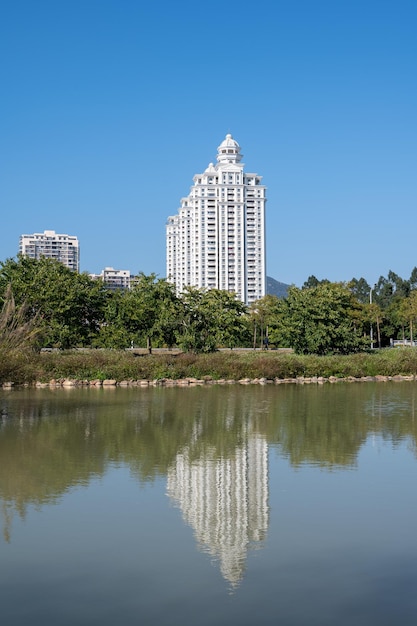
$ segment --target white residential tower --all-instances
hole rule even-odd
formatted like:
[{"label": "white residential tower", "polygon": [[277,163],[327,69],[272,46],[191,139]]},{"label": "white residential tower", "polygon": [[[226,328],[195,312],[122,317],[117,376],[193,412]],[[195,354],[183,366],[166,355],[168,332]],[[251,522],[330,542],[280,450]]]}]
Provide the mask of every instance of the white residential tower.
[{"label": "white residential tower", "polygon": [[42,233],[36,233],[29,235],[24,234],[20,236],[19,253],[25,256],[36,259],[43,257],[54,259],[59,261],[69,268],[75,271],[79,272],[80,256],[80,250],[77,236],[72,236],[65,234],[58,234],[53,230],[46,230]]},{"label": "white residential tower", "polygon": [[113,290],[126,289],[130,289],[131,285],[131,277],[130,270],[117,270],[112,267],[105,267],[100,274],[89,274],[90,278],[94,280],[102,280],[108,289]]},{"label": "white residential tower", "polygon": [[239,145],[229,133],[218,148],[217,164],[210,163],[204,173],[193,176],[194,183],[188,196],[182,199],[178,214],[168,218],[166,234],[167,254],[167,279],[175,284],[179,294],[188,285],[200,288],[215,288],[234,292],[241,301],[249,304],[263,297],[266,292],[265,214],[266,188],[261,183],[262,177],[257,174],[245,172]]}]

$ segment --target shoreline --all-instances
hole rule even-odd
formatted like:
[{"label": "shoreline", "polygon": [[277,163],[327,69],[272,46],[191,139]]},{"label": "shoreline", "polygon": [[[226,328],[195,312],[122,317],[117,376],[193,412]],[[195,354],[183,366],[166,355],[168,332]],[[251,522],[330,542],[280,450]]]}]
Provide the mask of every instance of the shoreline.
[{"label": "shoreline", "polygon": [[171,379],[167,378],[130,380],[103,379],[83,380],[67,378],[59,379],[52,379],[48,382],[40,382],[17,384],[13,382],[5,382],[0,386],[4,390],[23,388],[37,389],[46,388],[114,388],[118,387],[125,388],[138,387],[142,388],[153,387],[179,387],[183,388],[199,386],[222,385],[280,385],[284,384],[307,385],[319,385],[341,383],[392,382],[417,381],[417,375],[396,375],[392,376],[382,375],[355,377],[351,376],[345,377],[338,377],[334,376],[322,377],[270,378],[263,377],[259,378],[225,379],[217,379],[207,376],[201,379],[190,377],[179,379]]}]

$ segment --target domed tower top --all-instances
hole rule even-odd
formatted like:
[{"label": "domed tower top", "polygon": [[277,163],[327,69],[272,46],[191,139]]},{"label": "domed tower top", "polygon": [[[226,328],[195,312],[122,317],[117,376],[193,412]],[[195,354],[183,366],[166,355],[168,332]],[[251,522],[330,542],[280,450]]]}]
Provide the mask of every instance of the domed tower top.
[{"label": "domed tower top", "polygon": [[231,134],[227,134],[226,137],[219,146],[218,149],[217,161],[223,163],[236,163],[241,161],[243,155],[240,154],[240,146],[236,140],[234,140]]}]

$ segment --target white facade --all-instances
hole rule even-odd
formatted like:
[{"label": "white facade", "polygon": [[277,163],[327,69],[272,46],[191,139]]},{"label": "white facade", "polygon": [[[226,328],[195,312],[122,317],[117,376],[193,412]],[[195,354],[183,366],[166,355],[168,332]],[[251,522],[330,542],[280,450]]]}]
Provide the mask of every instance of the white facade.
[{"label": "white facade", "polygon": [[131,275],[129,270],[116,270],[111,267],[105,267],[100,274],[89,274],[92,279],[102,280],[108,289],[114,290],[123,289],[130,289],[131,283]]},{"label": "white facade", "polygon": [[241,301],[249,304],[263,297],[266,292],[265,208],[266,200],[266,188],[261,183],[262,176],[244,172],[239,145],[229,133],[218,148],[217,165],[210,164],[204,173],[195,175],[189,196],[182,199],[178,215],[168,217],[166,235],[167,257],[167,279],[175,284],[179,293],[188,285],[200,288],[215,288],[234,292]]},{"label": "white facade", "polygon": [[79,243],[77,237],[64,234],[58,234],[52,230],[45,230],[44,233],[36,233],[29,235],[20,235],[19,253],[25,256],[36,259],[43,257],[54,259],[59,261],[69,268],[77,272],[79,271],[80,255]]},{"label": "white facade", "polygon": [[234,451],[230,458],[220,457],[212,450],[207,450],[200,458],[191,460],[189,451],[187,447],[177,454],[174,464],[167,471],[167,494],[181,509],[185,520],[194,530],[199,545],[219,562],[222,574],[234,587],[238,585],[243,577],[248,549],[266,538],[269,523],[268,458],[268,444],[263,437],[254,433]]}]

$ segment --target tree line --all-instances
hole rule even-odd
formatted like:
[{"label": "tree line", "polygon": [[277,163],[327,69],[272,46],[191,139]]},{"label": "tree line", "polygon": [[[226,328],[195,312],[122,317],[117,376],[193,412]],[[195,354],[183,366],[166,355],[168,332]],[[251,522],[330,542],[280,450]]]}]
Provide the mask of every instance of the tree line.
[{"label": "tree line", "polygon": [[45,258],[37,260],[19,256],[0,263],[0,302],[3,311],[0,323],[0,338],[3,343],[26,328],[37,348],[55,348],[66,349],[80,347],[122,349],[130,347],[178,347],[189,352],[211,352],[220,347],[285,347],[301,354],[346,354],[389,345],[392,338],[414,339],[417,316],[417,268],[413,269],[409,280],[403,279],[391,271],[371,287],[364,278],[343,282],[331,282],[310,276],[301,288],[292,286],[283,300],[269,294],[248,308],[231,293],[215,289],[208,290],[189,287],[180,295],[176,294],[175,287],[165,279],[141,273],[130,290],[111,290],[101,281],[92,279],[85,273],[77,274],[57,261]]}]

